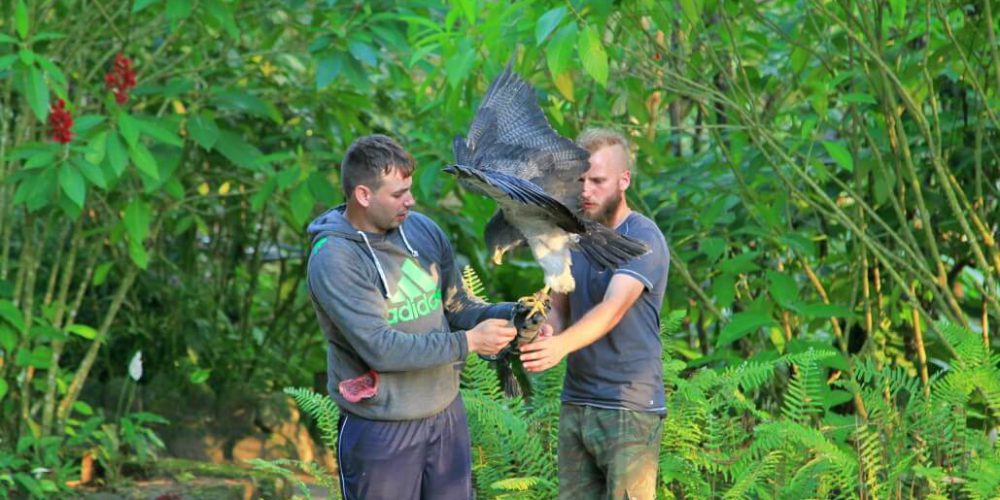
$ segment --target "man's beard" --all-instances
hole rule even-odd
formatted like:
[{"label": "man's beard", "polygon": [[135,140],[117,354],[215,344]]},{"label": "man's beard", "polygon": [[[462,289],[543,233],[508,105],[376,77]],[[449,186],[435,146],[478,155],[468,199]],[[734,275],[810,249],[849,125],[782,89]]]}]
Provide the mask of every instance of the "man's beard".
[{"label": "man's beard", "polygon": [[621,192],[616,192],[611,198],[592,212],[593,214],[587,212],[583,212],[584,216],[610,227],[612,225],[614,214],[622,201],[623,197]]}]

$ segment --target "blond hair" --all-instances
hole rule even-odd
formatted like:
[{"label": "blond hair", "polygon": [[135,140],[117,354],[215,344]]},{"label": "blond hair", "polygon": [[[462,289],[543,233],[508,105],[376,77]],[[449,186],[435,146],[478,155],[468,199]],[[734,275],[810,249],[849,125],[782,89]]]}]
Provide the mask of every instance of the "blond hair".
[{"label": "blond hair", "polygon": [[626,136],[617,130],[606,128],[588,128],[581,132],[577,138],[577,144],[588,152],[593,153],[602,148],[607,146],[618,145],[624,150],[627,158],[627,168],[631,170],[633,162],[631,152],[630,143]]}]

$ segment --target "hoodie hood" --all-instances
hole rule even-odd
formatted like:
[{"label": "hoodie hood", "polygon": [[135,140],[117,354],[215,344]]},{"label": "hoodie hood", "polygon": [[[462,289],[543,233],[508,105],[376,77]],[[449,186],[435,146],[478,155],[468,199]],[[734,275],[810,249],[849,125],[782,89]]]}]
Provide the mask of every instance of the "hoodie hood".
[{"label": "hoodie hood", "polygon": [[362,241],[362,237],[346,218],[345,214],[346,210],[346,204],[342,204],[328,210],[316,218],[308,225],[307,230],[308,234],[314,239],[321,233],[330,234],[356,241]]},{"label": "hoodie hood", "polygon": [[398,232],[403,244],[413,257],[418,257],[419,253],[410,244],[406,236],[404,226],[406,219],[401,223],[397,230],[391,230],[384,234],[367,233],[355,228],[345,216],[346,204],[342,204],[325,212],[311,222],[307,228],[307,232],[312,236],[314,249],[324,243],[326,237],[332,236],[346,239],[364,244],[375,266],[381,282],[384,297],[389,298],[389,287],[383,267],[371,243],[373,241],[385,241]]}]

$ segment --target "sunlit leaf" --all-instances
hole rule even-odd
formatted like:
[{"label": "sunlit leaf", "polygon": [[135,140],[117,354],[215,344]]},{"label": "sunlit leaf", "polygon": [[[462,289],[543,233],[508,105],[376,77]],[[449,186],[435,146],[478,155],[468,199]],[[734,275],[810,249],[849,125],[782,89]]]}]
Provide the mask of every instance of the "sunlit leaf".
[{"label": "sunlit leaf", "polygon": [[9,300],[0,299],[0,317],[1,317],[17,329],[17,331],[23,332],[25,327],[24,316],[20,309]]},{"label": "sunlit leaf", "polygon": [[853,171],[854,167],[853,159],[849,151],[840,142],[822,141],[823,146],[833,159],[838,164],[847,171]]},{"label": "sunlit leaf", "polygon": [[149,177],[154,180],[159,180],[159,168],[156,159],[144,144],[138,142],[129,148],[129,156],[132,160],[138,170]]},{"label": "sunlit leaf", "polygon": [[190,382],[194,384],[201,384],[207,381],[211,374],[211,369],[200,368],[191,373],[190,378]]},{"label": "sunlit leaf", "polygon": [[561,6],[550,10],[540,17],[537,22],[535,31],[536,43],[539,46],[559,24],[566,13],[566,6]]},{"label": "sunlit leaf", "polygon": [[14,25],[19,37],[23,40],[27,39],[29,28],[29,15],[27,6],[23,0],[17,0],[14,9]]},{"label": "sunlit leaf", "polygon": [[86,184],[77,166],[72,163],[63,163],[59,169],[59,182],[62,190],[71,201],[79,207],[83,207],[86,199]]},{"label": "sunlit leaf", "polygon": [[40,121],[46,122],[50,106],[49,95],[49,90],[42,74],[35,66],[28,67],[26,87],[27,92],[26,96],[29,104],[36,117]]},{"label": "sunlit leaf", "polygon": [[589,26],[582,33],[578,41],[578,50],[585,70],[592,77],[602,86],[607,86],[608,70],[608,58],[602,42],[599,30],[593,26]]},{"label": "sunlit leaf", "polygon": [[146,238],[149,233],[151,220],[151,210],[148,204],[138,199],[132,201],[125,209],[123,219],[127,232],[132,240],[142,242]]},{"label": "sunlit leaf", "polygon": [[98,335],[97,330],[87,325],[81,324],[72,324],[65,327],[65,330],[70,333],[77,335],[85,339],[92,340],[96,339]]}]

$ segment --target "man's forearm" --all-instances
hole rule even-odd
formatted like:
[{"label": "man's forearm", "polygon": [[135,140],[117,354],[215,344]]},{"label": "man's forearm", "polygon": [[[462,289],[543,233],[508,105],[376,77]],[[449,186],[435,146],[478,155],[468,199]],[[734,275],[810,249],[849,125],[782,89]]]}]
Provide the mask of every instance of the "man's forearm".
[{"label": "man's forearm", "polygon": [[620,320],[623,314],[619,312],[619,305],[605,301],[597,305],[589,311],[573,325],[560,331],[567,348],[567,352],[575,352],[597,341],[606,335]]},{"label": "man's forearm", "polygon": [[[603,300],[580,318],[576,323],[566,328],[562,334],[567,353],[579,350],[597,341],[614,328],[637,299],[644,289],[642,284],[633,277],[619,274],[612,278]],[[562,304],[564,310],[568,310],[568,302]]]}]

